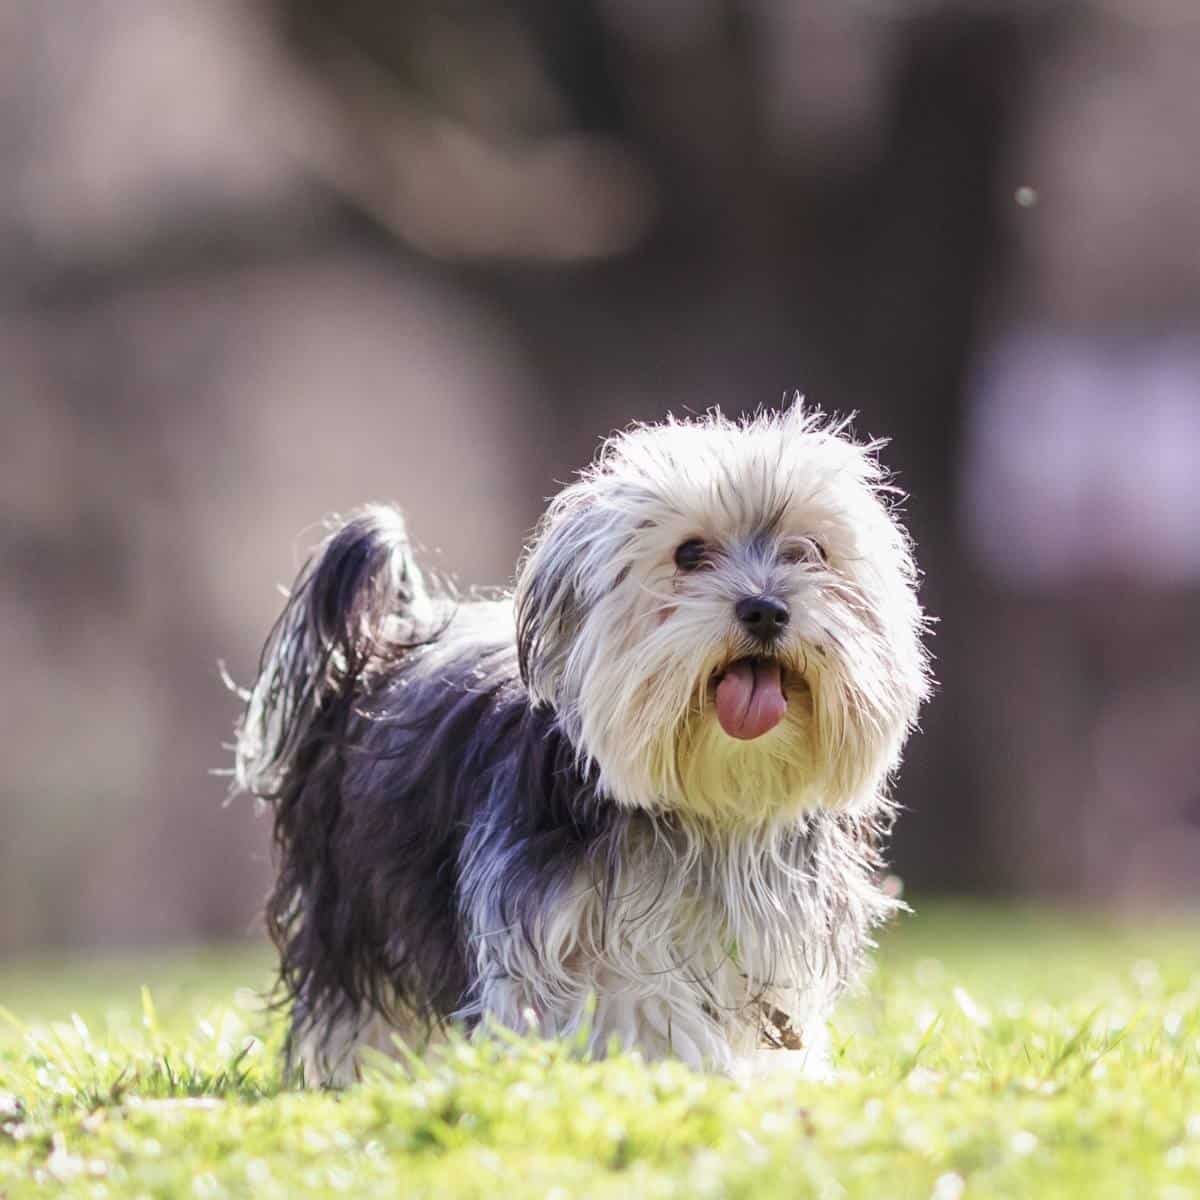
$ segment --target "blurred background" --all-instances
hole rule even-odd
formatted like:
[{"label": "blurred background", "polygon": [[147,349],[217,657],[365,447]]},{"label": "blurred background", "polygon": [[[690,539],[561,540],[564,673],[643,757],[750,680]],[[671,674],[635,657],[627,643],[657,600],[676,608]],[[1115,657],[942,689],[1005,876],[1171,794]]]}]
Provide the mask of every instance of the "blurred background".
[{"label": "blurred background", "polygon": [[270,870],[267,824],[219,778],[238,704],[221,683],[219,662],[242,684],[322,516],[375,498],[401,501],[434,563],[464,584],[505,582],[543,502],[609,431],[629,421],[718,405],[731,414],[802,392],[826,409],[857,411],[859,433],[888,436],[919,548],[941,686],[905,763],[894,862],[911,890],[1025,895],[1102,906],[1190,903],[1200,894],[1200,9],[1190,0],[195,0],[46,0],[0,6],[0,934],[0,949],[235,937],[254,930]]}]

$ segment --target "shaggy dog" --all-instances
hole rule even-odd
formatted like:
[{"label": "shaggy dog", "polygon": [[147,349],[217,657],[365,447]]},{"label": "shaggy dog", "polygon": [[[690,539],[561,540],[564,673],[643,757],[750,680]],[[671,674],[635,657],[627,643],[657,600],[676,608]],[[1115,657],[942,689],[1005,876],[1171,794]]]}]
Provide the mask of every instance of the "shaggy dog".
[{"label": "shaggy dog", "polygon": [[763,1044],[798,1048],[810,1070],[822,1068],[827,1012],[858,966],[873,927],[895,906],[878,884],[878,845],[893,816],[887,786],[929,684],[911,551],[872,446],[798,406],[735,423],[718,415],[635,428],[607,440],[594,463],[552,501],[504,599],[460,601],[422,578],[398,511],[371,506],[336,529],[302,573],[268,643],[237,739],[238,783],[271,806],[280,870],[266,910],[293,1016],[289,1057],[309,1084],[342,1084],[355,1078],[358,1047],[392,1030],[416,1040],[453,1022],[473,1031],[496,1025],[583,1038],[596,1053],[616,1044],[726,1072]]}]

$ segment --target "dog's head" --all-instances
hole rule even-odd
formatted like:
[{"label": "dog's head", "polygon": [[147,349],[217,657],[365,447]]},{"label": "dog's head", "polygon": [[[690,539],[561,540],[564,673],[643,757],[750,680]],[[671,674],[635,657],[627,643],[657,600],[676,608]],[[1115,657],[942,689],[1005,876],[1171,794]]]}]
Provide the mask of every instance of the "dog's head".
[{"label": "dog's head", "polygon": [[883,779],[895,765],[928,685],[910,544],[889,505],[874,445],[858,445],[838,426],[796,407],[736,424],[719,416],[636,428],[607,441],[595,463],[552,501],[518,575],[515,600],[521,673],[535,700],[552,706],[582,758],[597,768],[602,791],[620,804],[679,811],[722,825],[758,823],[818,806],[857,808],[878,802]]}]

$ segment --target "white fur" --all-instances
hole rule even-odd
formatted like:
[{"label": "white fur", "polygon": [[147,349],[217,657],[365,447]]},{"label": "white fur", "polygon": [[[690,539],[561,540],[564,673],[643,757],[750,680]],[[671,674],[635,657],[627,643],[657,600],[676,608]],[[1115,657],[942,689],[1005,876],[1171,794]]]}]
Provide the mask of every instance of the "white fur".
[{"label": "white fur", "polygon": [[[582,876],[568,901],[547,914],[532,944],[499,923],[497,895],[485,888],[474,898],[471,913],[480,990],[465,1014],[517,1029],[533,1026],[547,1037],[585,1034],[589,1049],[602,1054],[613,1043],[656,1057],[674,1056],[697,1068],[731,1072],[761,1044],[764,1004],[786,1013],[802,1039],[805,1072],[818,1075],[827,1068],[825,1018],[861,952],[863,933],[895,907],[873,884],[869,864],[844,828],[828,821],[798,829],[761,828],[733,838],[699,839],[685,827],[635,826],[621,850],[607,905],[599,878]],[[496,891],[503,886],[502,871],[492,876]],[[831,879],[839,881],[837,895],[827,889]]]},{"label": "white fur", "polygon": [[[556,581],[555,603],[568,624],[578,615],[578,626],[533,669],[534,695],[555,706],[582,759],[598,767],[603,788],[619,805],[684,812],[723,827],[792,819],[815,806],[869,811],[877,804],[928,687],[921,615],[914,592],[915,571],[907,537],[891,513],[874,445],[862,447],[798,407],[742,425],[720,418],[637,428],[608,441],[594,466],[553,500],[517,581],[517,606],[548,578]],[[752,650],[733,615],[737,599],[767,591],[789,603],[794,618],[776,652],[800,686],[783,725],[755,742],[736,742],[721,733],[707,696],[713,669]],[[676,546],[697,535],[720,549],[713,568],[681,575],[672,561]],[[779,551],[803,548],[813,538],[828,556],[784,563]],[[773,533],[761,538],[765,520],[779,514]]]}]

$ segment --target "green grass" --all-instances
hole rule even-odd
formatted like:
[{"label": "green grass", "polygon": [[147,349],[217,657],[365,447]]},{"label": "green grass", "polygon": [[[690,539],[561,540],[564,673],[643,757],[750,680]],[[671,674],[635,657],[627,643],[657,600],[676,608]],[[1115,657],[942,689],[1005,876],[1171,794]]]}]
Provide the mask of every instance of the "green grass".
[{"label": "green grass", "polygon": [[532,1043],[458,1044],[410,1073],[380,1061],[363,1084],[342,1095],[281,1090],[277,1056],[280,1023],[260,1009],[253,992],[269,979],[270,957],[261,948],[0,967],[0,1184],[0,1197],[424,1196],[441,1198],[696,1197],[1184,1197],[1200,1195],[1200,944],[1195,927],[1113,927],[1034,912],[920,905],[920,912],[886,933],[874,975],[837,1015],[838,1079],[811,1085],[781,1077],[747,1086],[625,1056],[601,1063],[579,1062],[569,1047]]}]

